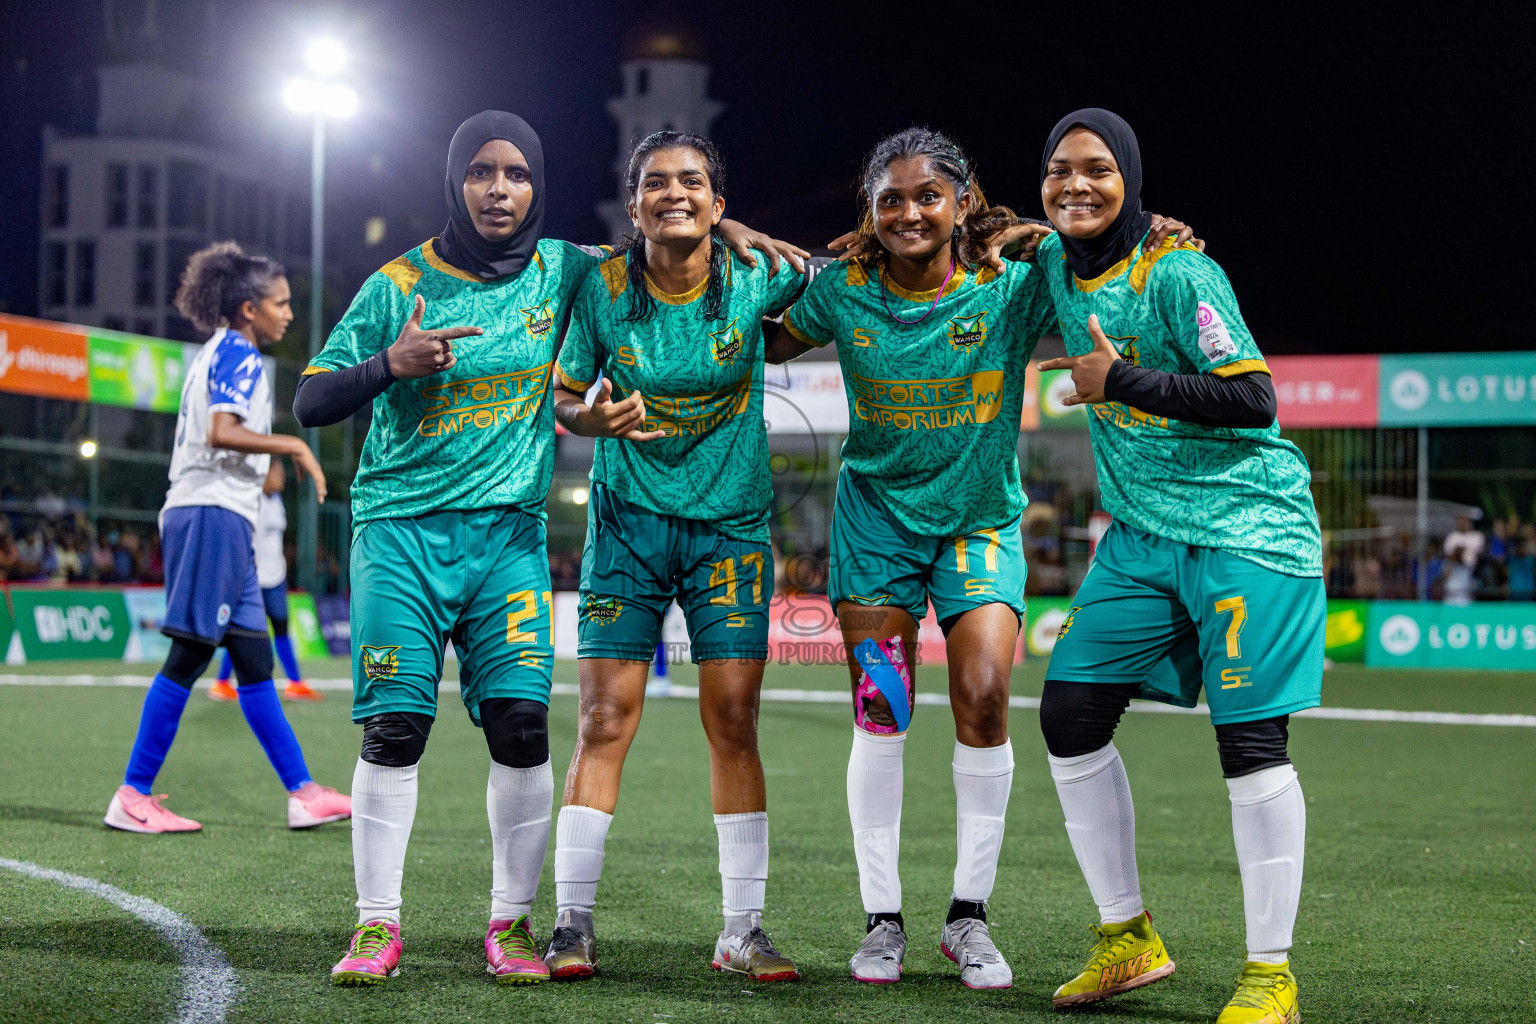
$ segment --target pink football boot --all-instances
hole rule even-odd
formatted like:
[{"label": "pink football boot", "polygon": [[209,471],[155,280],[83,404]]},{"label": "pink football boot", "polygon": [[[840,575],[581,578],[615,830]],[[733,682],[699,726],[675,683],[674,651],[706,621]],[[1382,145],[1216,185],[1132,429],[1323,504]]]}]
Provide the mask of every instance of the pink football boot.
[{"label": "pink football boot", "polygon": [[398,966],[403,950],[399,924],[383,921],[373,921],[358,926],[346,956],[332,968],[331,977],[334,984],[348,987],[377,985],[399,974]]},{"label": "pink football boot", "polygon": [[309,780],[298,790],[289,794],[288,805],[289,825],[291,829],[303,829],[350,818],[351,814],[350,797],[333,789]]},{"label": "pink football boot", "polygon": [[493,975],[498,985],[532,984],[550,980],[550,972],[540,955],[531,936],[528,915],[523,915],[513,920],[490,920],[484,943],[487,960],[487,972]]},{"label": "pink football boot", "polygon": [[164,794],[152,795],[142,794],[132,787],[125,784],[116,791],[104,819],[105,824],[119,830],[142,833],[194,832],[203,829],[199,822],[174,814],[160,803],[168,797]]}]

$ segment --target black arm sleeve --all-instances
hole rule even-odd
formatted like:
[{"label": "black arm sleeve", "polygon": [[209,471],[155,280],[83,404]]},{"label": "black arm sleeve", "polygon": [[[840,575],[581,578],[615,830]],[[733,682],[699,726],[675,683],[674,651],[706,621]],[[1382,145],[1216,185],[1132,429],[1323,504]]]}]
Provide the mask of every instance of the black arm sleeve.
[{"label": "black arm sleeve", "polygon": [[380,352],[364,362],[339,371],[316,373],[301,377],[293,404],[294,417],[306,428],[327,426],[341,421],[352,415],[389,387],[396,379],[388,367],[384,351]]},{"label": "black arm sleeve", "polygon": [[1268,427],[1275,421],[1277,401],[1271,378],[1266,372],[1252,372],[1223,377],[1210,374],[1177,374],[1135,366],[1121,359],[1111,366],[1105,382],[1105,397],[1151,414],[1209,426],[1247,429]]}]

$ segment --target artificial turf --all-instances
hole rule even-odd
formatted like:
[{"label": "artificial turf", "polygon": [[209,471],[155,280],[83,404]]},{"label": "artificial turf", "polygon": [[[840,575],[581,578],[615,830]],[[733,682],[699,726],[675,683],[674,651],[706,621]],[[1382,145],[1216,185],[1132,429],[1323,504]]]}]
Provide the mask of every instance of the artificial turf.
[{"label": "artificial turf", "polygon": [[[100,821],[128,752],[144,692],[126,687],[0,686],[0,855],[102,880],[180,912],[228,955],[242,986],[231,1021],[562,1021],[647,1023],[705,1021],[1055,1021],[1048,995],[1080,967],[1095,916],[1063,830],[1033,711],[1015,710],[1012,733],[1018,767],[991,918],[994,935],[1015,969],[1013,990],[968,992],[936,947],[954,859],[953,795],[948,766],[953,737],[944,708],[920,707],[908,745],[902,869],[910,944],[903,982],[878,988],[850,981],[846,962],[864,932],[843,791],[850,718],[841,704],[764,703],[760,724],[774,838],[766,926],[805,976],[799,984],[757,984],[708,970],[720,903],[704,744],[693,700],[650,701],[628,765],[598,900],[599,976],[591,982],[498,990],[482,971],[490,860],[484,808],[486,748],[450,693],[428,746],[406,876],[402,975],[379,989],[337,990],[326,975],[350,936],[353,892],[348,829],[286,830],[284,794],[236,708],[194,696],[156,790],[171,793],[170,808],[203,821],[203,834],[153,837],[111,832]],[[1290,737],[1310,810],[1307,874],[1293,959],[1307,1021],[1536,1021],[1536,729],[1296,719]],[[1179,968],[1173,979],[1073,1016],[1122,1020],[1211,1021],[1229,996],[1243,955],[1243,919],[1227,802],[1208,721],[1194,716],[1130,714],[1117,737],[1136,791],[1140,866],[1147,902]],[[150,928],[98,898],[0,870],[0,1021],[161,1021],[175,1018],[180,981],[173,952]],[[1384,673],[1342,668],[1329,672],[1324,697],[1333,706],[1536,714],[1536,674]],[[347,788],[359,741],[342,693],[319,704],[287,707],[316,779]],[[771,666],[767,686],[831,690],[846,685],[839,669]],[[573,746],[576,700],[556,695],[550,716],[557,785]],[[544,935],[552,917],[551,857],[534,916]],[[120,666],[58,664],[9,672],[141,671]],[[1032,664],[1015,672],[1015,693],[1038,694],[1040,670]],[[921,668],[920,690],[943,690],[943,669]],[[344,663],[309,666],[314,677],[347,675]],[[575,682],[574,663],[558,664],[557,681]]]}]

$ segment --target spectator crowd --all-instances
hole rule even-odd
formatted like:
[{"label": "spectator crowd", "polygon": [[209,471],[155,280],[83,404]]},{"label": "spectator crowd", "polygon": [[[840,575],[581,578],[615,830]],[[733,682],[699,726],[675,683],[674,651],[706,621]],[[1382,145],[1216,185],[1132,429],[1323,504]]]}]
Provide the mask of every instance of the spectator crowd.
[{"label": "spectator crowd", "polygon": [[158,531],[151,525],[94,528],[83,511],[56,515],[34,514],[22,517],[0,513],[0,580],[18,582],[87,583],[163,583],[163,569]]},{"label": "spectator crowd", "polygon": [[1348,542],[1330,546],[1325,557],[1325,573],[1329,597],[1408,600],[1424,597],[1452,604],[1494,600],[1536,601],[1536,523],[1522,522],[1518,516],[1495,520],[1486,531],[1478,529],[1467,516],[1458,517],[1455,529],[1415,554],[1412,534],[1404,533],[1390,538]]}]

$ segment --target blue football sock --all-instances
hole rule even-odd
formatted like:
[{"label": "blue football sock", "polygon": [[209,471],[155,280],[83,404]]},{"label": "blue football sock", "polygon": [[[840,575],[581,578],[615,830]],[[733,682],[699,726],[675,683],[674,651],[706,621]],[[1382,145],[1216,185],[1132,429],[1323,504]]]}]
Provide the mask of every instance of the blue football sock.
[{"label": "blue football sock", "polygon": [[284,634],[274,638],[274,644],[276,652],[288,679],[292,681],[302,681],[302,676],[293,647],[292,640],[289,635]]},{"label": "blue football sock", "polygon": [[240,707],[248,723],[264,750],[286,789],[292,792],[311,780],[299,743],[283,713],[273,682],[268,680],[258,683],[240,685],[238,689]]},{"label": "blue football sock", "polygon": [[220,683],[228,683],[233,673],[232,659],[227,649],[223,651],[221,665],[217,678]]},{"label": "blue football sock", "polygon": [[156,777],[176,736],[180,718],[186,706],[191,690],[157,673],[143,703],[138,731],[124,775],[124,783],[144,794],[150,794]]}]

